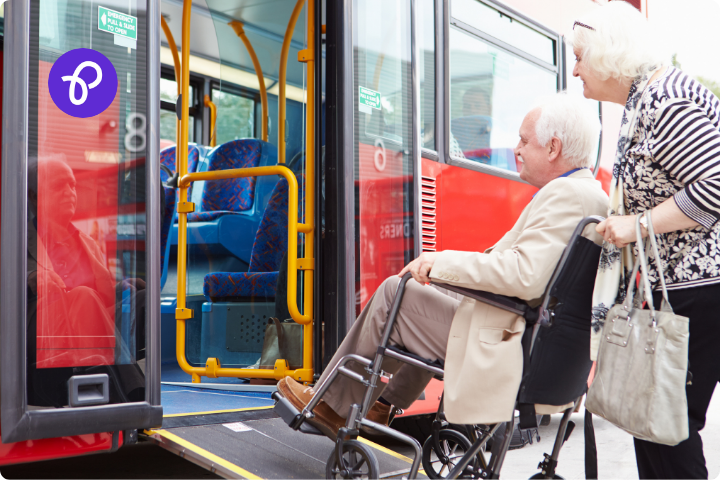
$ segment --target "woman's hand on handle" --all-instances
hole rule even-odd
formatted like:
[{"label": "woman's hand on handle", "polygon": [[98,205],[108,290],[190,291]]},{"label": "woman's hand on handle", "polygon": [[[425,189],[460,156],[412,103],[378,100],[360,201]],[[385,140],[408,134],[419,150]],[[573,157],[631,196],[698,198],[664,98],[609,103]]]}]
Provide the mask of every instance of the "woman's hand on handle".
[{"label": "woman's hand on handle", "polygon": [[423,252],[421,255],[404,267],[402,271],[397,275],[400,277],[409,272],[410,272],[414,279],[421,284],[430,283],[429,275],[433,265],[437,257],[437,252]]},{"label": "woman's hand on handle", "polygon": [[[688,217],[682,212],[675,202],[674,198],[671,197],[653,209],[651,216],[655,233],[659,234],[681,230],[685,230],[697,227],[699,223]],[[603,236],[604,240],[621,248],[636,240],[635,225],[636,219],[636,215],[630,215],[626,216],[616,216],[610,217],[596,226],[596,232]],[[642,227],[643,238],[647,236],[647,231]]]}]

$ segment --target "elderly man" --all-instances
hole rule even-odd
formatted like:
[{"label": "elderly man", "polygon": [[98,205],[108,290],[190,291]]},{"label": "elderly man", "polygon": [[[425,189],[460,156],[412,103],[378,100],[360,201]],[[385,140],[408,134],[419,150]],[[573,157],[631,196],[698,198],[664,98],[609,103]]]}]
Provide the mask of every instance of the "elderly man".
[{"label": "elderly man", "polygon": [[[520,138],[515,153],[522,166],[520,178],[539,189],[511,230],[494,246],[483,253],[452,251],[424,253],[405,267],[398,275],[386,279],[363,310],[319,381],[323,381],[331,369],[342,356],[353,353],[372,358],[381,340],[388,312],[401,276],[409,271],[417,282],[408,282],[390,342],[427,359],[445,360],[445,412],[449,422],[461,424],[493,424],[511,419],[522,373],[522,350],[520,342],[526,321],[521,317],[474,300],[453,295],[441,288],[425,285],[432,281],[512,296],[536,303],[542,297],[555,267],[576,226],[586,216],[607,214],[608,198],[588,167],[592,165],[591,155],[599,133],[599,120],[583,99],[558,94],[527,114],[519,130]],[[376,388],[377,401],[367,414],[370,420],[387,424],[392,406],[407,408],[420,396],[432,374],[386,357],[382,369],[394,375],[389,383]],[[341,375],[333,383],[316,409],[310,422],[331,438],[335,437],[351,404],[361,402],[365,387]],[[304,408],[314,391],[287,377],[278,383],[278,390],[299,409]]]}]

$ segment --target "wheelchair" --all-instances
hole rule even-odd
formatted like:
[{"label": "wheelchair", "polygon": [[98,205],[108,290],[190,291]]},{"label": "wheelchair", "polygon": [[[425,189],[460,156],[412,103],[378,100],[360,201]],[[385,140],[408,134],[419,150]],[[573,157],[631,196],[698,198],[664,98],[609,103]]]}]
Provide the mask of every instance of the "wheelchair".
[{"label": "wheelchair", "polygon": [[[603,217],[591,216],[582,220],[576,228],[552,276],[540,305],[532,307],[520,299],[438,283],[443,288],[525,317],[527,326],[522,342],[524,357],[523,373],[515,407],[520,413],[520,429],[537,428],[534,404],[563,405],[573,402],[574,406],[564,411],[551,454],[545,454],[538,468],[542,471],[530,478],[562,478],[555,473],[561,448],[575,428],[569,417],[586,391],[591,364],[589,353],[591,299],[601,247],[581,236],[586,226],[603,221]],[[313,417],[313,411],[338,375],[343,375],[362,383],[366,388],[362,402],[351,406],[346,418],[346,425],[339,430],[335,447],[327,462],[326,478],[379,478],[379,464],[371,449],[357,439],[360,427],[372,429],[412,447],[414,455],[408,478],[415,479],[422,464],[429,478],[498,478],[513,434],[515,419],[514,415],[506,422],[493,425],[468,425],[451,427],[444,416],[442,399],[434,421],[431,435],[422,446],[416,439],[384,425],[369,420],[365,417],[372,404],[373,392],[379,382],[388,379],[382,369],[384,357],[389,357],[428,371],[442,381],[444,373],[442,362],[425,359],[387,343],[404,295],[404,288],[411,275],[407,273],[401,280],[389,312],[381,343],[373,360],[352,354],[342,357],[325,381],[315,388],[315,394],[301,413],[278,392],[274,392],[275,412],[293,429],[309,434],[322,435],[320,431],[304,421]],[[368,378],[346,367],[352,362],[364,367]],[[492,446],[486,449],[491,438]],[[491,456],[486,459],[487,449]]]}]

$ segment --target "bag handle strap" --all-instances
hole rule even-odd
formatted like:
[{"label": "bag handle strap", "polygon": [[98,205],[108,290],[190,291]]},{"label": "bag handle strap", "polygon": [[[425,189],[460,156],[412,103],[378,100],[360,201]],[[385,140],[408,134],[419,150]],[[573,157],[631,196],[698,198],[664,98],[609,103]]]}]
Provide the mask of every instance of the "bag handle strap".
[{"label": "bag handle strap", "polygon": [[648,235],[652,248],[659,279],[661,286],[663,297],[663,301],[660,310],[672,312],[672,308],[670,304],[665,279],[664,277],[665,269],[662,264],[662,261],[660,256],[653,225],[651,215],[652,210],[647,210],[645,214],[647,220],[648,230]]}]

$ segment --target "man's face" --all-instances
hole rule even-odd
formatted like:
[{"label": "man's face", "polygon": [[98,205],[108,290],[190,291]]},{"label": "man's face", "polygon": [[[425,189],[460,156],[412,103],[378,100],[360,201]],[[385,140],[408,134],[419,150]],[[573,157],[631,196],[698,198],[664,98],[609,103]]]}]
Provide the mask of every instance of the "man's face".
[{"label": "man's face", "polygon": [[514,152],[517,158],[520,162],[520,178],[534,186],[540,188],[545,185],[550,165],[549,160],[549,149],[540,145],[537,139],[535,125],[540,115],[540,109],[535,109],[528,113],[525,117],[519,130],[520,140]]},{"label": "man's face", "polygon": [[39,215],[65,227],[75,214],[77,203],[76,180],[72,171],[69,166],[60,161],[51,160],[39,163],[39,183],[42,182],[42,186],[39,185],[38,206]]}]

